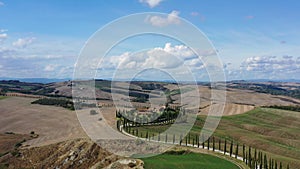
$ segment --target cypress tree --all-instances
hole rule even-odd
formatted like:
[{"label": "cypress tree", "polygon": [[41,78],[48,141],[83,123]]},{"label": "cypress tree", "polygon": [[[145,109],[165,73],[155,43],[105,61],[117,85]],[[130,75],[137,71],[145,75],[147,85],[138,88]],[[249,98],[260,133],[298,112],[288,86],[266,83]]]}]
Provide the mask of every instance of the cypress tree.
[{"label": "cypress tree", "polygon": [[179,143],[181,147],[182,141],[182,133],[180,136],[180,140]]},{"label": "cypress tree", "polygon": [[248,156],[249,163],[251,166],[251,158],[252,160],[251,155],[251,147],[249,145]]},{"label": "cypress tree", "polygon": [[188,139],[188,143],[191,143],[190,138],[190,134],[189,132]]},{"label": "cypress tree", "polygon": [[185,137],[186,145],[187,147],[188,141],[188,136]]},{"label": "cypress tree", "polygon": [[277,161],[275,161],[275,169],[277,169]]},{"label": "cypress tree", "polygon": [[287,166],[287,169],[289,169],[289,163]]},{"label": "cypress tree", "polygon": [[207,145],[209,151],[210,148],[210,136],[207,141]]},{"label": "cypress tree", "polygon": [[269,158],[269,169],[272,169],[272,160],[273,159]]},{"label": "cypress tree", "polygon": [[205,146],[204,138],[203,134],[202,136],[202,146],[203,150]]},{"label": "cypress tree", "polygon": [[148,134],[149,134],[147,130],[146,135],[146,139],[148,139]]},{"label": "cypress tree", "polygon": [[254,159],[257,160],[257,150],[255,149],[254,155]]},{"label": "cypress tree", "polygon": [[199,149],[200,145],[200,140],[199,142],[200,138],[199,137],[201,136],[197,136],[197,146]]},{"label": "cypress tree", "polygon": [[221,152],[221,139],[219,139],[219,149]]},{"label": "cypress tree", "polygon": [[235,158],[237,158],[238,154],[239,144],[237,143],[236,147]]},{"label": "cypress tree", "polygon": [[160,142],[160,133],[159,131],[158,138],[158,142]]},{"label": "cypress tree", "polygon": [[215,140],[214,135],[212,139],[213,139],[213,151],[215,151]]},{"label": "cypress tree", "polygon": [[166,144],[168,140],[168,136],[166,132],[165,139]]},{"label": "cypress tree", "polygon": [[224,156],[226,153],[227,141],[225,138],[224,151]]},{"label": "cypress tree", "polygon": [[[245,162],[245,144],[243,144],[243,162]],[[247,159],[247,158],[246,157],[246,159]]]},{"label": "cypress tree", "polygon": [[232,156],[233,148],[233,141],[231,141],[230,148],[230,158]]},{"label": "cypress tree", "polygon": [[264,156],[264,168],[267,169],[268,169],[268,162],[266,154]]},{"label": "cypress tree", "polygon": [[263,165],[263,161],[262,152],[260,152],[260,161],[259,159],[260,163],[260,169],[262,169]]},{"label": "cypress tree", "polygon": [[175,134],[173,134],[173,144],[175,144]]}]

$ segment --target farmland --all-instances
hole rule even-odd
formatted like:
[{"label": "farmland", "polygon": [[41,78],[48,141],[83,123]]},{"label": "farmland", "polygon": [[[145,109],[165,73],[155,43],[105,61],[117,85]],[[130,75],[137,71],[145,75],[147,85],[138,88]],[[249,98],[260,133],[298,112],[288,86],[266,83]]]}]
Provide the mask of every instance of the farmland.
[{"label": "farmland", "polygon": [[220,169],[218,168],[227,169],[238,169],[239,167],[232,163],[224,159],[210,155],[206,154],[194,153],[193,152],[180,154],[173,153],[167,152],[167,153],[156,156],[143,159],[143,160],[145,164],[145,169],[155,169],[159,168],[174,169],[182,169],[191,168],[196,169],[205,168],[209,166],[210,169]]},{"label": "farmland", "polygon": [[[257,108],[255,109],[243,114],[230,116],[224,116],[221,120],[219,125],[213,135],[217,138],[231,140],[240,144],[244,144],[255,148],[261,150],[278,161],[282,161],[285,165],[289,163],[293,167],[300,165],[300,151],[299,153],[300,145],[299,139],[300,137],[300,117],[299,112],[288,111],[268,108]],[[167,129],[170,125],[163,125],[161,126],[149,126],[137,127],[140,133],[144,133],[149,132],[149,134],[156,133],[161,133]],[[206,116],[198,116],[194,126],[190,133],[190,141],[196,138],[194,137],[199,134],[206,118]],[[222,140],[221,147],[224,147],[224,142]],[[173,139],[170,136],[169,140]]]}]

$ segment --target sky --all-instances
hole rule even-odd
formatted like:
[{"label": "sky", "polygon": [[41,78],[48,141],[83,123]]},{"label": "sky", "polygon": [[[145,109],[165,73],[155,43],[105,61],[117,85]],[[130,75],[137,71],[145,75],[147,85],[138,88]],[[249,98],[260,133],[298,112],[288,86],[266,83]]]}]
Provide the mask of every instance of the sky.
[{"label": "sky", "polygon": [[[300,79],[300,2],[296,0],[283,1],[279,0],[267,1],[253,0],[249,1],[231,0],[226,1],[220,0],[203,1],[195,0],[186,1],[178,0],[129,0],[91,1],[75,0],[71,1],[51,0],[38,1],[34,0],[0,0],[0,77],[31,78],[72,78],[74,69],[81,51],[95,32],[118,18],[137,13],[150,12],[166,13],[165,17],[152,15],[144,20],[148,25],[159,29],[180,27],[186,21],[194,25],[209,39],[215,49],[220,61],[227,80],[268,79]],[[208,80],[205,74],[207,67],[184,42],[168,37],[144,35],[129,38],[112,48],[104,59],[105,63],[99,64],[100,60],[94,60],[95,65],[89,65],[96,71],[96,78],[111,78],[118,68],[120,73],[119,78],[126,78],[127,71],[132,72],[141,68],[159,68],[164,71],[173,71],[182,77],[186,77],[178,62],[184,63],[191,71],[197,80]],[[157,77],[157,73],[145,73],[147,77]],[[130,29],[126,27],[119,27],[114,31]],[[200,58],[203,56],[210,57],[210,55],[202,52]],[[187,37],[196,38],[187,32]]]}]

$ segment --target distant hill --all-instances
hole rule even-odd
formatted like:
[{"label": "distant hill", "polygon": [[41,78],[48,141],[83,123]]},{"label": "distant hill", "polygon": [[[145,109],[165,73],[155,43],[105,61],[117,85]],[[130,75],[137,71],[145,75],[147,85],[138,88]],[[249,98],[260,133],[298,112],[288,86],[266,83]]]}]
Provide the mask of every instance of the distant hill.
[{"label": "distant hill", "polygon": [[71,78],[58,79],[54,78],[14,78],[0,77],[0,80],[19,80],[20,82],[35,83],[41,83],[45,84],[47,83],[62,82],[71,80]]}]

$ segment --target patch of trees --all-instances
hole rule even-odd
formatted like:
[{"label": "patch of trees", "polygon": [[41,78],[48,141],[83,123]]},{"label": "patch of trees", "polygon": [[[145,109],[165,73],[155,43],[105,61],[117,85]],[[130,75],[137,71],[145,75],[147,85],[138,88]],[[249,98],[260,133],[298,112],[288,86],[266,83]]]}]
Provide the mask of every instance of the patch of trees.
[{"label": "patch of trees", "polygon": [[294,111],[300,112],[300,106],[283,106],[277,105],[273,105],[271,106],[265,106],[263,107],[272,108],[285,110]]},{"label": "patch of trees", "polygon": [[261,93],[267,93],[273,95],[282,95],[291,97],[295,98],[300,99],[300,88],[294,89],[293,90],[289,89],[280,88],[280,86],[273,85],[269,84],[264,84],[254,83],[256,84],[250,83],[232,83],[236,85],[232,86],[228,86],[228,87],[242,89],[252,90]]},{"label": "patch of trees", "polygon": [[32,104],[49,105],[57,106],[66,108],[71,110],[75,110],[73,101],[66,99],[46,98],[42,98],[40,99],[39,99],[35,101],[31,102]]},{"label": "patch of trees", "polygon": [[152,111],[151,113],[143,114],[136,112],[138,111],[132,110],[127,111],[123,110],[117,110],[116,112],[116,116],[119,120],[124,121],[124,124],[127,124],[131,126],[153,125],[168,124],[177,123],[185,123],[187,120],[187,116],[184,109],[180,110],[179,108],[173,109],[169,107],[168,107],[161,111]]}]

